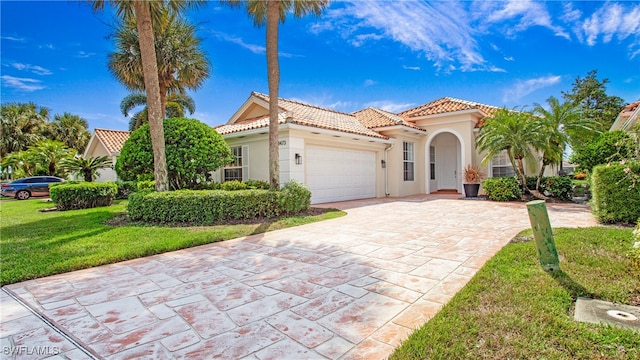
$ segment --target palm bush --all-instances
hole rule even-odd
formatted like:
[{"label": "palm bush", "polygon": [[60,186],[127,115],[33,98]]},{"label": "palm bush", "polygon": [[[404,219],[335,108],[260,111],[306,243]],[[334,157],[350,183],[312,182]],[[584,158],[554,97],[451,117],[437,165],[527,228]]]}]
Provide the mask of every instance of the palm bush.
[{"label": "palm bush", "polygon": [[99,157],[94,157],[86,158],[78,157],[66,158],[61,161],[61,167],[67,171],[73,173],[75,173],[83,177],[86,182],[91,182],[99,175],[98,170],[112,167],[112,161],[106,156],[101,156]]}]

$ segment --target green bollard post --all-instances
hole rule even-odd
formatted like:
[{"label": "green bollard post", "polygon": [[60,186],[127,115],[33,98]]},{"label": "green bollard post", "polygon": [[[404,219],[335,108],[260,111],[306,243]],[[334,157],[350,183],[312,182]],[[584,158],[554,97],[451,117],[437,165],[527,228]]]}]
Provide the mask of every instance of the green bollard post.
[{"label": "green bollard post", "polygon": [[558,254],[555,244],[547,210],[546,203],[542,200],[537,200],[526,203],[531,225],[533,232],[541,267],[546,271],[560,271]]}]

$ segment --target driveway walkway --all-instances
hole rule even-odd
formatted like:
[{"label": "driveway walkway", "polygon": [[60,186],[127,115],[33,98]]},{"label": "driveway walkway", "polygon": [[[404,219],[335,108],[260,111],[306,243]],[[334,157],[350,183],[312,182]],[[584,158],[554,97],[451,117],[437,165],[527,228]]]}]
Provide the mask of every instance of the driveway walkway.
[{"label": "driveway walkway", "polygon": [[[4,357],[11,351],[27,358],[45,358],[53,352],[61,354],[55,358],[157,359],[183,358],[188,359],[379,359],[387,357],[410,332],[431,318],[477,271],[491,257],[521,230],[530,226],[525,204],[457,200],[453,197],[420,196],[408,198],[345,202],[332,205],[346,210],[348,215],[341,218],[55,276],[14,284],[3,288],[0,330]],[[592,226],[597,224],[584,205],[549,204],[551,224],[556,227]],[[25,303],[63,333],[58,333],[17,302],[14,297]]]}]

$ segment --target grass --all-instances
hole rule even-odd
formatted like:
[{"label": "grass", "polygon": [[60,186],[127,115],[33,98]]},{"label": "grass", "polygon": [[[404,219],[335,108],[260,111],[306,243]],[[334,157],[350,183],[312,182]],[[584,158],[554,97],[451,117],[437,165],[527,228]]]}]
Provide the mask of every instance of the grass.
[{"label": "grass", "polygon": [[10,200],[0,200],[0,282],[4,285],[40,277],[122,261],[195,246],[304,224],[344,216],[344,212],[337,210],[330,210],[319,215],[305,216],[295,216],[249,224],[220,225],[207,227],[180,227],[152,226],[134,223],[117,226],[107,225],[106,222],[121,219],[126,207],[126,201],[116,201],[112,206],[81,210],[42,212],[38,210],[54,207],[53,203],[49,203],[36,199],[24,201]]},{"label": "grass", "polygon": [[[536,249],[533,242],[511,243],[505,247],[485,265],[467,285],[431,320],[411,335],[394,353],[389,359],[640,359],[640,333],[629,330],[600,325],[573,322],[574,301],[580,296],[627,304],[637,304],[640,293],[640,269],[632,267],[630,259],[625,256],[632,243],[631,230],[599,227],[582,229],[555,229],[555,239],[561,261],[561,272],[545,273],[538,264]],[[519,236],[530,236],[530,231]]]}]

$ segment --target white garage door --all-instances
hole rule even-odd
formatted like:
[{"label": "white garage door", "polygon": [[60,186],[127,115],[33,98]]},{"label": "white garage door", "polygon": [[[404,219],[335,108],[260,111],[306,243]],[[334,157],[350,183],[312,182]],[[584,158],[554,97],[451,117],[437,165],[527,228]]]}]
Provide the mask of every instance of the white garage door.
[{"label": "white garage door", "polygon": [[363,151],[318,147],[307,147],[306,154],[306,183],[312,192],[311,203],[321,203],[357,199],[371,198],[375,197],[375,184],[376,180],[375,167],[375,153],[370,151]]}]

